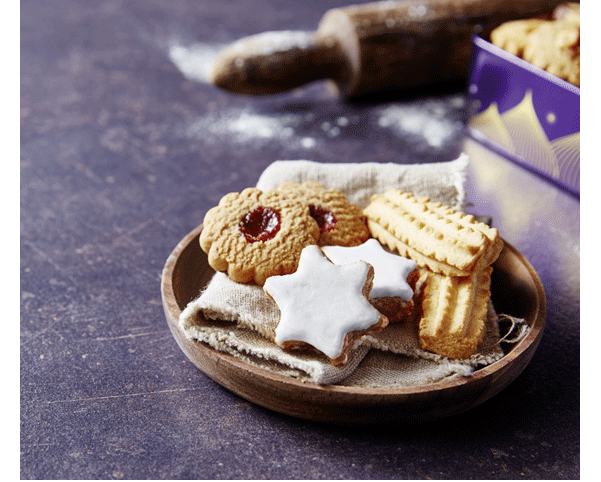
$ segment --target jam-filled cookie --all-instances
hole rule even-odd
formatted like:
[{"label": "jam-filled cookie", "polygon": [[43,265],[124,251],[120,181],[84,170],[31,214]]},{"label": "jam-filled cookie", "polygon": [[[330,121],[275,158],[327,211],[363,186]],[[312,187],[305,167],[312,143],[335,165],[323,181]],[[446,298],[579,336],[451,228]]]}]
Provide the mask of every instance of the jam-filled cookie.
[{"label": "jam-filled cookie", "polygon": [[219,204],[208,211],[205,216],[203,229],[200,236],[200,246],[208,255],[208,261],[213,270],[226,272],[232,281],[262,285],[269,276],[291,274],[296,270],[303,248],[317,243],[320,233],[319,225],[313,218],[307,205],[273,190],[263,191],[256,188],[248,188],[239,193],[229,193],[220,200]]},{"label": "jam-filled cookie", "polygon": [[326,189],[317,182],[309,181],[301,184],[290,182],[284,183],[277,188],[279,192],[289,197],[300,200],[309,206],[312,215],[319,225],[320,229],[319,246],[333,245],[354,246],[362,244],[370,237],[365,218],[359,207],[348,202],[343,192],[335,189]]}]

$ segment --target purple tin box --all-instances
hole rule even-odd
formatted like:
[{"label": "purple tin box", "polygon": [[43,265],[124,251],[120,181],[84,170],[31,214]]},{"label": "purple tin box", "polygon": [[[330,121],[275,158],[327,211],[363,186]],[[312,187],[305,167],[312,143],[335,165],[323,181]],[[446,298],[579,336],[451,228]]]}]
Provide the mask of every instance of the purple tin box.
[{"label": "purple tin box", "polygon": [[507,158],[543,176],[578,197],[580,190],[580,92],[579,88],[476,36],[474,37],[468,89],[471,102],[471,114],[468,130],[473,138]]}]

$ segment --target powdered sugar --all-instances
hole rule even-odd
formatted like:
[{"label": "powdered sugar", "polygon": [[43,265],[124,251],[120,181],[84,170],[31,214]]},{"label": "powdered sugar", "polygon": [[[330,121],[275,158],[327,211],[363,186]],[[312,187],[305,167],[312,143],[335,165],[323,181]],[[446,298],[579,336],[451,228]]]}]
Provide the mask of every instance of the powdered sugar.
[{"label": "powdered sugar", "polygon": [[211,113],[205,117],[199,118],[188,127],[186,132],[187,136],[202,138],[208,141],[217,142],[230,142],[242,144],[262,144],[275,140],[285,142],[288,146],[309,149],[316,147],[317,142],[315,138],[308,136],[298,136],[295,129],[305,122],[304,116],[297,114],[262,114],[247,108],[243,108]]},{"label": "powdered sugar", "polygon": [[456,110],[464,108],[465,103],[463,97],[456,97],[446,100],[430,100],[423,103],[402,104],[394,105],[381,109],[378,113],[378,125],[383,128],[389,128],[399,135],[410,135],[430,147],[439,148],[449,141],[455,138],[463,129],[464,125],[462,121],[453,119],[451,113]]},{"label": "powdered sugar", "polygon": [[279,52],[286,52],[292,49],[297,49],[306,50],[314,44],[312,32],[298,31],[269,31],[246,37],[235,42],[229,47],[228,52],[230,55],[238,53],[246,55],[258,55],[267,56]]},{"label": "powdered sugar", "polygon": [[[197,42],[186,46],[174,40],[169,47],[168,55],[170,59],[188,79],[206,83],[210,82],[210,77],[214,62],[219,55],[227,51],[229,55],[244,52],[245,55],[268,55],[282,51],[287,51],[294,48],[307,49],[313,44],[312,33],[302,31],[285,31],[275,32],[266,32],[241,39],[231,44]],[[236,60],[242,64],[245,60],[241,57]]]},{"label": "powdered sugar", "polygon": [[[238,108],[209,113],[190,124],[186,129],[188,137],[201,137],[209,142],[264,143],[274,140],[285,142],[288,148],[311,149],[316,147],[319,139],[331,140],[348,134],[361,122],[360,115],[335,115],[315,120],[313,113],[286,113],[268,114],[255,112],[250,108]],[[407,103],[389,104],[376,111],[376,124],[378,128],[388,129],[411,144],[416,152],[443,149],[460,136],[464,126],[460,118],[465,105],[464,96],[457,95],[444,99],[433,99]],[[174,41],[169,49],[169,57],[187,79],[208,84],[215,59],[227,48],[227,44],[207,43],[194,43],[186,46]],[[264,53],[271,51],[286,50],[295,45],[301,47],[311,41],[308,32],[268,32],[255,36]]]},{"label": "powdered sugar", "polygon": [[187,79],[205,83],[209,83],[210,74],[214,61],[218,55],[227,46],[223,44],[196,43],[186,46],[174,42],[169,48],[169,58],[174,63]]}]

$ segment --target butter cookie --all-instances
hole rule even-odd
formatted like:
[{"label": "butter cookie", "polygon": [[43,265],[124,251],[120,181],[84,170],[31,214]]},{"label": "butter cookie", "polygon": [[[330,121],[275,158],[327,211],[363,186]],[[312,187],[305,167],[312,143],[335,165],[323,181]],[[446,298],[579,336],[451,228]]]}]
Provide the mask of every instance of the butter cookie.
[{"label": "butter cookie", "polygon": [[229,193],[220,200],[219,204],[208,211],[204,218],[204,225],[199,239],[202,250],[208,254],[209,265],[217,271],[225,271],[234,282],[263,284],[268,277],[293,273],[297,268],[302,250],[307,246],[316,244],[320,234],[320,227],[313,218],[307,205],[273,190],[263,191],[256,188],[248,188],[239,193]]},{"label": "butter cookie", "polygon": [[370,237],[365,218],[358,206],[348,202],[343,192],[335,189],[327,189],[317,182],[309,181],[301,184],[290,182],[284,183],[278,187],[278,192],[288,197],[300,200],[309,206],[311,214],[319,225],[320,229],[319,246],[333,245],[354,246],[362,244]]}]

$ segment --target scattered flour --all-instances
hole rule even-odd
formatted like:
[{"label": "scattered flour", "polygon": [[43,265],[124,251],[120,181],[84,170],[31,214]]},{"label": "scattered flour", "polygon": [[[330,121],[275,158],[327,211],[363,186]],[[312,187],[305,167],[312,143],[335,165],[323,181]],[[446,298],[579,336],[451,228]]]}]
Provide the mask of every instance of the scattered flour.
[{"label": "scattered flour", "polygon": [[287,114],[267,115],[254,112],[249,109],[235,109],[222,112],[209,113],[206,117],[198,119],[188,127],[186,134],[191,137],[207,139],[207,135],[216,142],[229,142],[251,144],[261,144],[273,140],[284,141],[289,147],[301,147],[307,149],[315,148],[317,141],[312,137],[300,137],[295,135],[295,130],[304,120],[304,116],[295,114]]},{"label": "scattered flour", "polygon": [[[285,141],[287,146],[308,149],[316,147],[317,141],[314,137],[308,136],[300,137],[295,135],[295,128],[304,123],[314,121],[311,113],[303,115],[293,114],[264,115],[248,109],[238,109],[225,112],[210,113],[191,124],[187,129],[187,136],[206,138],[207,133],[218,142],[231,142],[244,143],[277,140]],[[422,103],[392,105],[377,111],[377,123],[379,127],[391,129],[401,136],[410,136],[427,147],[440,148],[447,142],[455,138],[463,130],[463,122],[453,119],[450,113],[465,108],[464,97],[458,96],[450,99],[440,100],[429,100]],[[185,46],[174,41],[169,48],[169,58],[187,79],[207,84],[215,58],[228,46],[227,44],[197,43]],[[350,122],[346,116],[340,116],[331,120],[318,123],[318,129],[330,139],[338,137]],[[290,40],[290,35],[278,37],[271,32],[269,37],[272,41],[268,48],[274,49],[281,48],[286,40],[299,44],[307,41],[308,35],[303,32],[297,32],[294,38]]]},{"label": "scattered flour", "polygon": [[391,129],[400,135],[412,135],[431,147],[438,148],[443,146],[448,141],[453,140],[464,128],[463,121],[451,119],[448,112],[463,108],[465,104],[463,98],[458,97],[449,100],[441,101],[427,101],[421,104],[397,105],[390,106],[379,111],[377,123],[381,127]]},{"label": "scattered flour", "polygon": [[301,140],[301,146],[307,149],[310,149],[315,147],[317,143],[315,139],[311,137],[303,137]]},{"label": "scattered flour", "polygon": [[264,113],[258,112],[249,107],[224,109],[216,110],[196,119],[185,128],[185,135],[190,138],[202,139],[206,142],[215,143],[222,143],[245,144],[251,146],[260,146],[272,141],[281,142],[286,148],[295,149],[314,149],[323,138],[333,139],[343,134],[344,129],[359,122],[359,116],[354,116],[350,119],[344,116],[332,116],[331,120],[316,121],[314,113]]},{"label": "scattered flour", "polygon": [[204,83],[208,83],[209,76],[215,59],[221,51],[228,46],[225,44],[216,44],[196,43],[186,46],[181,45],[178,43],[173,43],[169,48],[169,58],[174,63],[187,79]]},{"label": "scattered flour", "polygon": [[[295,31],[285,31],[283,32],[266,32],[241,39],[231,44],[195,43],[186,46],[174,41],[169,45],[169,58],[188,79],[205,83],[209,82],[210,73],[214,62],[218,55],[227,49],[230,55],[239,50],[248,56],[250,48],[254,55],[267,55],[279,51],[286,51],[292,48],[308,49],[313,43],[311,32]],[[241,57],[238,61],[243,62]]]},{"label": "scattered flour", "polygon": [[341,116],[335,120],[335,125],[329,121],[325,121],[321,123],[321,128],[329,138],[334,138],[341,134],[341,129],[347,126],[350,122],[348,118]]},{"label": "scattered flour", "polygon": [[297,118],[291,115],[275,116],[268,116],[246,112],[242,112],[239,117],[230,119],[227,123],[226,130],[238,138],[245,141],[254,138],[261,138],[265,139],[278,137],[279,138],[289,138],[293,136],[294,130],[292,126],[297,123]]},{"label": "scattered flour", "polygon": [[264,56],[271,55],[278,52],[286,52],[292,49],[296,49],[306,50],[310,48],[314,45],[313,32],[301,31],[269,31],[243,38],[235,42],[228,48],[228,52],[232,55],[239,53],[244,53],[244,55],[260,55]]}]

